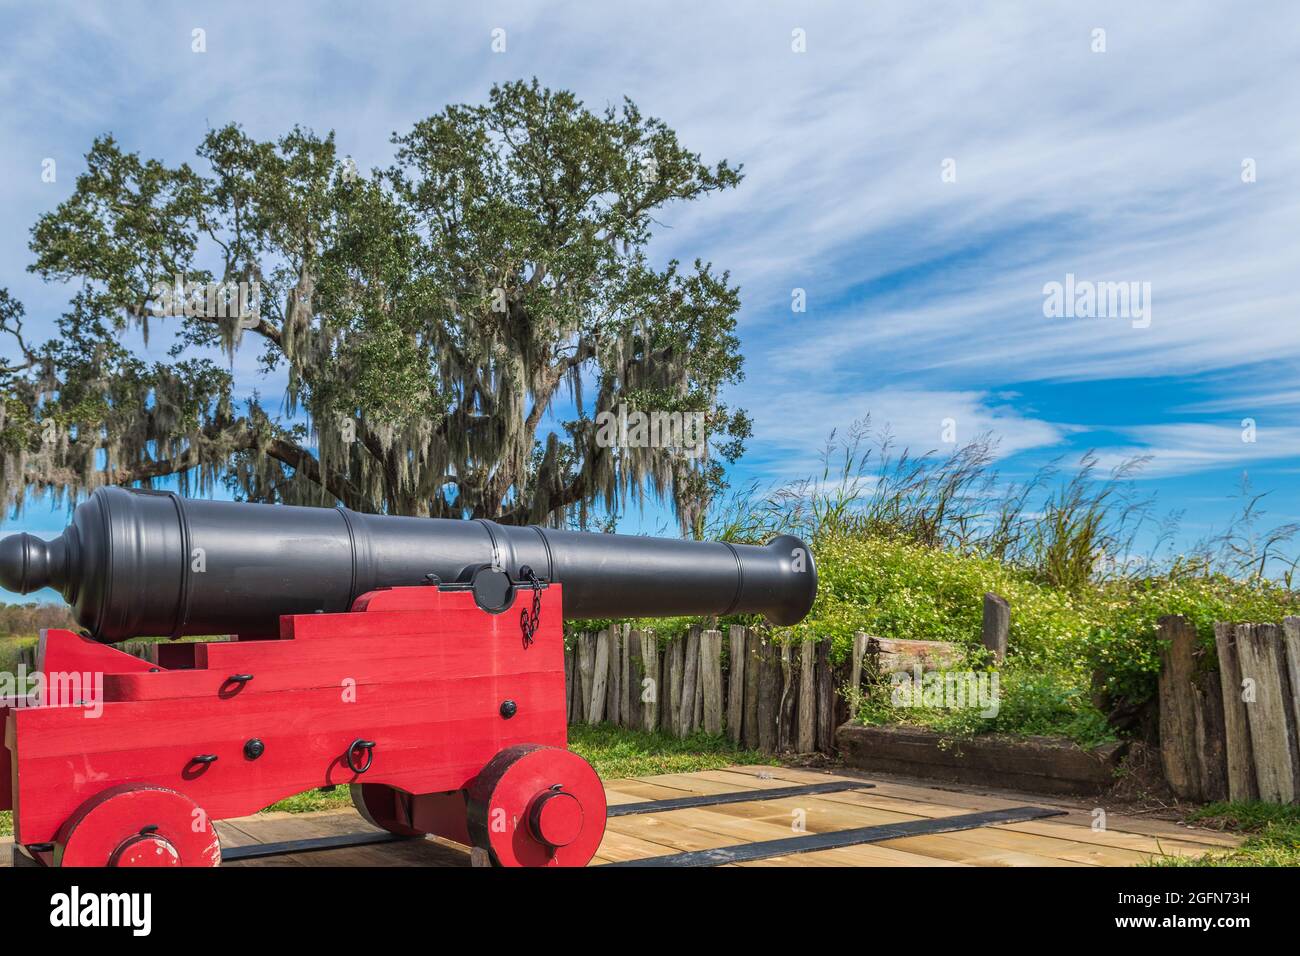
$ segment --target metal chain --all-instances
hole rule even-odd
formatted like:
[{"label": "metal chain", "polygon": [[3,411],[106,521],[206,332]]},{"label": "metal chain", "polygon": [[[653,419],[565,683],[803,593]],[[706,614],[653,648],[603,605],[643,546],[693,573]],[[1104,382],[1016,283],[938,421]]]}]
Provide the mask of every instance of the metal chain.
[{"label": "metal chain", "polygon": [[520,569],[522,578],[532,585],[532,596],[531,612],[526,608],[521,611],[520,623],[524,648],[526,651],[534,641],[534,636],[540,623],[540,612],[541,608],[540,595],[542,588],[541,582],[530,566],[525,566]]}]

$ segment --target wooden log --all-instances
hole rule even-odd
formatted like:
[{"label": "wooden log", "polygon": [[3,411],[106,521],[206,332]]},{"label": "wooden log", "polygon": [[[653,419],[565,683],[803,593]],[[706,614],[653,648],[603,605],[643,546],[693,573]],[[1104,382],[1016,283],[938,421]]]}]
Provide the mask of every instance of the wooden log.
[{"label": "wooden log", "polygon": [[744,719],[742,725],[742,737],[745,748],[757,749],[759,745],[759,725],[758,709],[761,663],[761,638],[757,631],[747,629],[745,655]]},{"label": "wooden log", "polygon": [[729,629],[729,662],[727,678],[727,736],[736,744],[740,744],[744,710],[744,676],[746,659],[745,644],[745,628],[739,625],[731,625]]},{"label": "wooden log", "polygon": [[700,666],[703,706],[703,727],[707,734],[721,735],[723,727],[723,704],[721,662],[721,632],[717,630],[704,630],[701,635]]},{"label": "wooden log", "polygon": [[629,630],[626,640],[626,652],[628,660],[628,677],[629,683],[627,699],[628,703],[627,726],[634,729],[642,729],[644,725],[642,698],[645,670],[642,658],[642,649],[641,632],[637,630]]},{"label": "wooden log", "polygon": [[592,684],[587,712],[587,724],[597,724],[604,720],[609,667],[610,629],[606,628],[595,635],[594,642],[595,647]]},{"label": "wooden log", "polygon": [[699,678],[699,652],[700,634],[699,629],[692,627],[685,638],[684,667],[679,716],[678,733],[680,737],[687,737],[693,730],[696,688]]},{"label": "wooden log", "polygon": [[777,744],[779,752],[788,752],[794,749],[796,734],[796,713],[799,688],[794,678],[793,647],[788,641],[781,646],[780,651],[781,685],[782,689],[778,711],[778,725]]},{"label": "wooden log", "polygon": [[632,703],[633,690],[630,670],[631,664],[631,648],[630,625],[624,624],[622,628],[622,644],[620,662],[620,716],[624,727],[632,728],[636,726],[636,722],[633,716]]},{"label": "wooden log", "polygon": [[1159,728],[1161,761],[1166,779],[1174,793],[1183,800],[1203,800],[1197,745],[1196,715],[1193,709],[1196,631],[1189,621],[1180,616],[1170,615],[1160,618],[1157,625],[1159,639],[1166,644],[1162,654],[1162,663],[1157,682],[1159,706]]},{"label": "wooden log", "polygon": [[950,736],[940,732],[910,726],[866,726],[847,723],[837,730],[837,744],[847,766],[878,773],[896,773],[979,787],[1018,788],[1032,792],[1070,794],[1088,797],[1095,804],[1097,793],[1114,786],[1116,773],[1129,745],[1123,741],[1086,749],[1059,738],[1032,737],[1026,738],[984,733],[964,740],[954,747]]},{"label": "wooden log", "polygon": [[606,707],[605,720],[616,726],[622,725],[621,714],[622,697],[620,684],[623,634],[620,627],[613,626],[608,629],[609,639],[609,655],[606,686]]},{"label": "wooden log", "polygon": [[1005,658],[1009,638],[1010,610],[1008,602],[997,594],[989,592],[984,595],[983,604],[982,643],[992,654],[996,663],[1001,664]]},{"label": "wooden log", "polygon": [[951,642],[869,637],[866,652],[874,658],[873,669],[876,674],[884,676],[899,672],[911,674],[918,665],[923,671],[950,669],[960,660],[960,650]]},{"label": "wooden log", "polygon": [[830,640],[822,640],[817,644],[816,665],[816,681],[817,715],[816,729],[817,749],[823,753],[831,753],[834,748],[834,710],[835,704],[833,679],[830,658]]},{"label": "wooden log", "polygon": [[1235,627],[1231,623],[1217,622],[1214,626],[1222,696],[1225,731],[1225,746],[1229,799],[1244,802],[1258,800],[1259,794],[1254,772],[1254,764],[1246,705],[1243,699],[1242,675],[1237,651]]},{"label": "wooden log", "polygon": [[659,728],[661,676],[658,638],[656,632],[644,632],[642,638],[643,644],[642,657],[645,670],[645,691],[642,696],[644,729],[649,732],[656,732]]},{"label": "wooden log", "polygon": [[798,722],[796,737],[796,750],[801,753],[810,753],[816,748],[815,645],[811,640],[805,640],[800,647]]},{"label": "wooden log", "polygon": [[868,636],[862,632],[856,632],[853,641],[848,693],[851,709],[856,710],[861,692],[863,663],[867,648]]},{"label": "wooden log", "polygon": [[757,716],[759,739],[758,746],[763,753],[771,754],[777,751],[777,723],[780,693],[780,673],[776,658],[775,648],[770,639],[762,639],[760,646],[760,662],[758,696],[758,712]]},{"label": "wooden log", "polygon": [[1291,803],[1295,798],[1294,766],[1287,725],[1290,702],[1283,698],[1285,666],[1282,656],[1281,628],[1271,624],[1239,624],[1236,629],[1236,640],[1243,681],[1247,682],[1246,707],[1260,800],[1272,803]]}]

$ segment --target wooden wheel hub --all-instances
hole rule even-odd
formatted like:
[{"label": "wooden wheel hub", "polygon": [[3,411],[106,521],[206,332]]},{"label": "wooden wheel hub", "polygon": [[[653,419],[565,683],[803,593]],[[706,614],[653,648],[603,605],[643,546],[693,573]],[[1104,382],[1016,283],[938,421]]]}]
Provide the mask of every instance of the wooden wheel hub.
[{"label": "wooden wheel hub", "polygon": [[488,851],[491,861],[498,866],[584,866],[593,857],[603,837],[606,812],[605,794],[597,774],[584,759],[565,749],[532,745],[520,745],[503,750],[488,764],[467,790],[469,834],[475,845]]},{"label": "wooden wheel hub", "polygon": [[582,805],[573,795],[563,790],[549,789],[535,797],[529,815],[529,827],[534,837],[540,842],[555,848],[566,846],[574,841],[580,835],[584,820]]},{"label": "wooden wheel hub", "polygon": [[87,801],[64,825],[55,844],[54,863],[59,866],[163,867],[218,866],[221,858],[219,839],[211,822],[200,808],[179,792],[161,787],[124,785],[106,790]]}]

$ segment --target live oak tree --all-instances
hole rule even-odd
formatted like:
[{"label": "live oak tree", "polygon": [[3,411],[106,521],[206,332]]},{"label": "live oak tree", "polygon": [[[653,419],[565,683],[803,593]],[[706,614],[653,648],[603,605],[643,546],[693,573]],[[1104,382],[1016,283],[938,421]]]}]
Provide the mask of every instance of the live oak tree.
[{"label": "live oak tree", "polygon": [[[452,106],[393,137],[394,165],[366,174],[337,152],[334,139],[297,127],[275,142],[258,142],[235,124],[209,131],[197,149],[199,164],[172,166],[126,151],[108,134],[94,141],[72,195],[31,229],[32,271],[71,290],[56,337],[40,345],[23,336],[23,306],[0,289],[0,320],[14,347],[0,364],[4,397],[0,473],[11,508],[37,493],[76,497],[99,484],[176,482],[184,493],[206,493],[220,483],[245,500],[322,504],[413,515],[490,517],[503,522],[585,522],[594,503],[613,513],[647,492],[671,503],[684,529],[699,531],[703,510],[750,431],[747,416],[718,402],[719,389],[742,374],[735,325],[739,290],[707,263],[653,265],[645,252],[661,209],[737,185],[741,173],[724,161],[707,166],[661,121],[643,116],[633,103],[591,112],[570,93],[549,91],[533,80],[494,87],[486,104]],[[702,413],[708,448],[626,447],[598,438],[599,413],[621,410]],[[256,392],[257,379],[236,381],[234,357],[253,350],[257,371],[287,376],[287,392],[269,402]],[[168,361],[150,361],[127,344],[131,329],[160,328],[169,335]]]}]

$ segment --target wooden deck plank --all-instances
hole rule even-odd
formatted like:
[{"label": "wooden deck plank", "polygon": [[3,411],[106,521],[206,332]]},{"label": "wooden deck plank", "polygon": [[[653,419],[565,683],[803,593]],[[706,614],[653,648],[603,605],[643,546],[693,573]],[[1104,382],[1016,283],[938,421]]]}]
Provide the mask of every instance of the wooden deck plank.
[{"label": "wooden deck plank", "polygon": [[967,867],[971,864],[935,858],[876,844],[867,844],[859,847],[841,848],[778,857],[736,864],[745,867],[831,867],[856,866],[891,867]]},{"label": "wooden deck plank", "polygon": [[939,834],[937,835],[915,836],[880,842],[879,846],[892,848],[933,858],[984,866],[1084,866],[1089,864],[1066,861],[1060,859],[986,845],[976,840],[957,839],[958,834]]},{"label": "wooden deck plank", "polygon": [[1196,836],[1204,831],[1188,830],[1186,835],[1172,836],[1140,834],[1109,829],[1097,830],[1076,823],[1062,822],[1065,818],[1050,819],[1003,825],[1004,829],[1050,836],[1060,836],[1081,842],[1142,851],[1169,852],[1176,849],[1198,854],[1225,848],[1224,844],[1203,842]]}]

